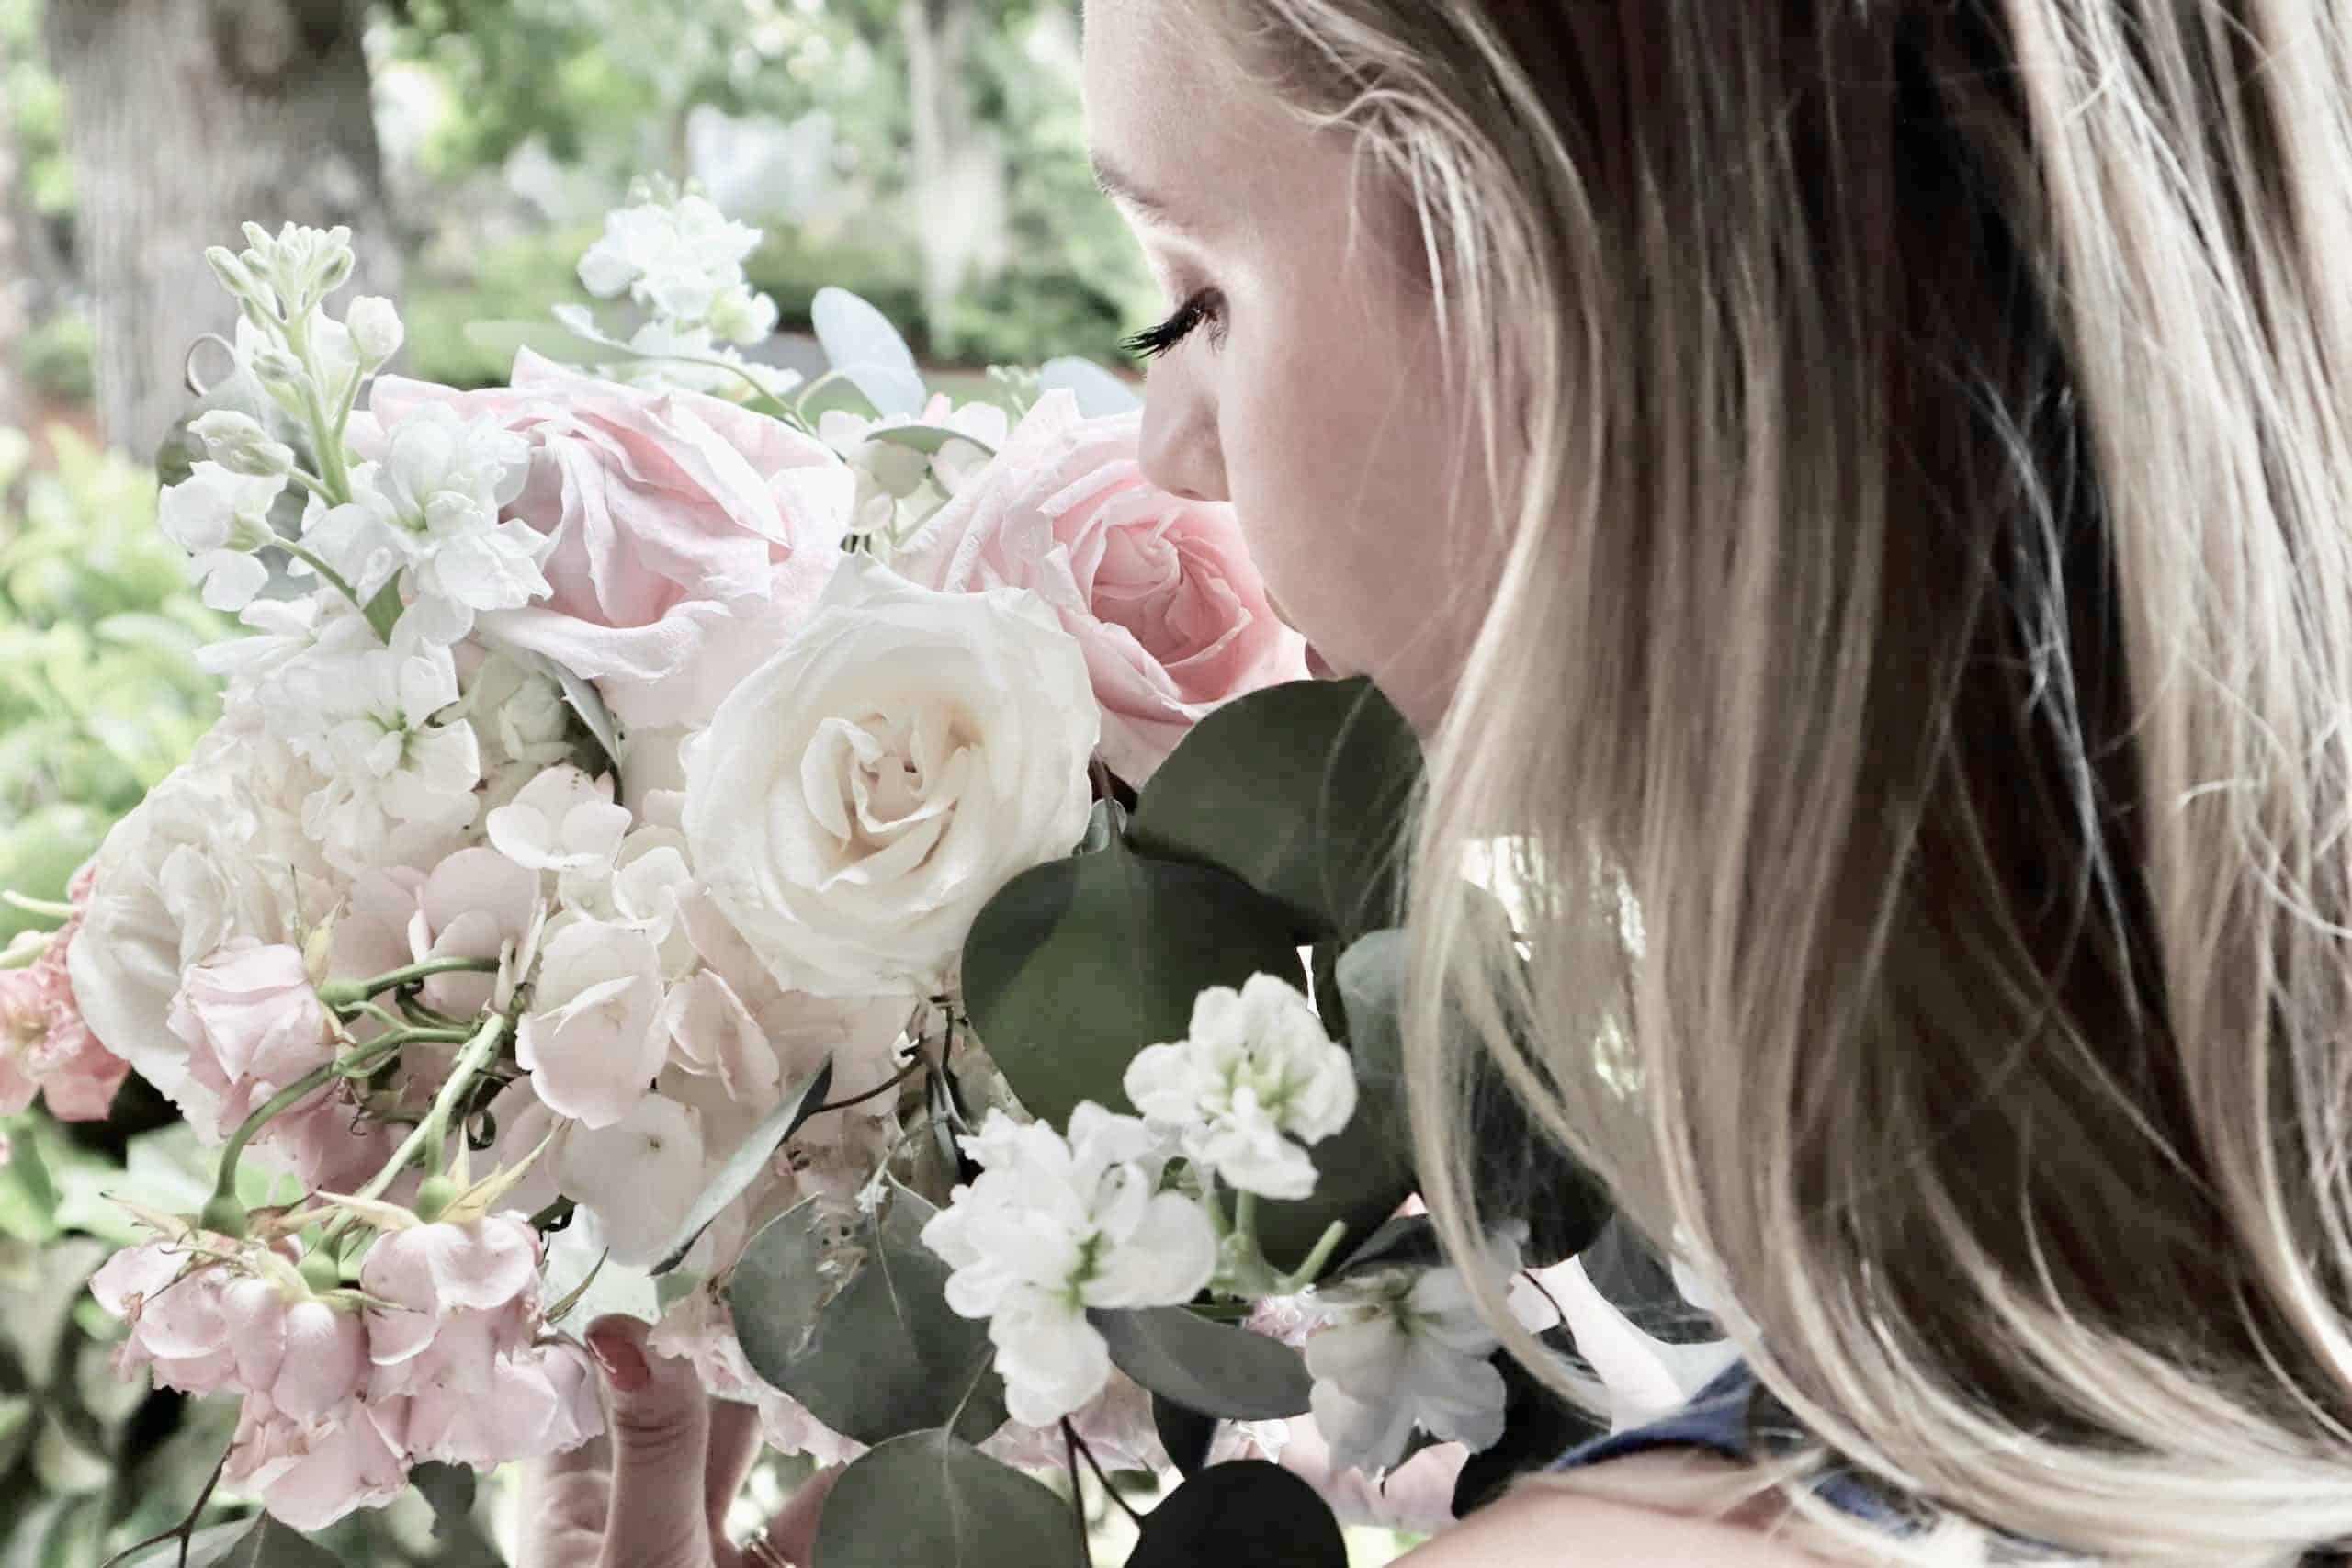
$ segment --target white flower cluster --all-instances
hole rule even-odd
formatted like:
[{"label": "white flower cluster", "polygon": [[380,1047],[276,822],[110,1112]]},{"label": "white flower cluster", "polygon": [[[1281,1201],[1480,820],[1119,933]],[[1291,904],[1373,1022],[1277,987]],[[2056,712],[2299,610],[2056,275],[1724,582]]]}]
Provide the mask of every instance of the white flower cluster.
[{"label": "white flower cluster", "polygon": [[583,256],[577,270],[582,288],[600,299],[628,296],[650,315],[627,344],[645,360],[611,367],[616,378],[639,383],[668,384],[724,395],[748,378],[772,395],[781,396],[799,383],[798,375],[747,360],[734,345],[760,343],[775,332],[780,312],[773,297],[752,290],[742,265],[762,241],[758,229],[731,221],[708,199],[693,189],[681,193],[642,183],[632,187],[628,204],[607,214],[605,233]]}]

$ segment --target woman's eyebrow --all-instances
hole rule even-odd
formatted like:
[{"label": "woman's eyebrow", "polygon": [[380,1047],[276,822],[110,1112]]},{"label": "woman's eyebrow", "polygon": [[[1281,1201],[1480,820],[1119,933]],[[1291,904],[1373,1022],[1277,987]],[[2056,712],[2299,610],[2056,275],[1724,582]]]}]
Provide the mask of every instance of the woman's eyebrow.
[{"label": "woman's eyebrow", "polygon": [[1100,152],[1091,152],[1090,158],[1096,185],[1102,193],[1137,215],[1160,227],[1180,230],[1189,227],[1174,213],[1168,203],[1147,189],[1116,163]]}]

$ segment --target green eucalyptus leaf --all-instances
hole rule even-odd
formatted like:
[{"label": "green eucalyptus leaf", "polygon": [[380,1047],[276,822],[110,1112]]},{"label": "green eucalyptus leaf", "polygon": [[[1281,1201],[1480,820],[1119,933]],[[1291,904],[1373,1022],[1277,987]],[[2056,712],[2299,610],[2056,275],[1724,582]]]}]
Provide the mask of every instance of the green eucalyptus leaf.
[{"label": "green eucalyptus leaf", "polygon": [[1434,1268],[1445,1263],[1444,1251],[1436,1233],[1434,1223],[1427,1214],[1396,1215],[1348,1254],[1332,1272],[1335,1277],[1379,1267]]},{"label": "green eucalyptus leaf", "polygon": [[37,1140],[28,1134],[25,1122],[18,1122],[11,1134],[12,1157],[0,1170],[0,1234],[28,1244],[44,1244],[57,1234],[56,1212],[59,1197]]},{"label": "green eucalyptus leaf", "polygon": [[1182,1306],[1123,1310],[1092,1309],[1087,1315],[1107,1342],[1113,1363],[1148,1391],[1204,1415],[1237,1420],[1273,1420],[1306,1413],[1313,1382],[1299,1350],[1242,1327],[1212,1322]]},{"label": "green eucalyptus leaf", "polygon": [[919,1239],[935,1208],[910,1190],[893,1190],[879,1218],[843,1214],[820,1199],[806,1201],[772,1222],[752,1239],[734,1269],[728,1293],[738,1337],[752,1368],[770,1383],[790,1394],[830,1427],[862,1442],[878,1444],[914,1431],[950,1426],[978,1441],[1002,1425],[1006,1410],[985,1322],[956,1314],[944,1297],[949,1267]]},{"label": "green eucalyptus leaf", "polygon": [[23,1457],[32,1438],[37,1407],[32,1396],[25,1394],[0,1395],[0,1476],[6,1476]]},{"label": "green eucalyptus leaf", "polygon": [[832,1079],[832,1056],[829,1053],[808,1077],[788,1091],[749,1134],[695,1201],[651,1272],[661,1276],[677,1268],[710,1224],[762,1176],[778,1150],[824,1101]]},{"label": "green eucalyptus leaf", "polygon": [[866,300],[846,289],[829,286],[816,291],[810,304],[811,324],[833,370],[854,385],[880,415],[914,417],[925,407],[926,392],[914,355],[888,317]]},{"label": "green eucalyptus leaf", "polygon": [[104,1556],[107,1497],[94,1491],[74,1496],[53,1520],[42,1545],[40,1561],[43,1568],[97,1568]]},{"label": "green eucalyptus leaf", "polygon": [[[244,1524],[238,1534],[229,1537],[224,1528],[209,1555],[191,1549],[187,1568],[343,1568],[335,1555],[266,1513]],[[197,1540],[203,1543],[212,1531],[200,1532]]]},{"label": "green eucalyptus leaf", "polygon": [[1109,848],[1123,838],[1127,818],[1125,809],[1116,800],[1104,799],[1096,802],[1090,814],[1086,833],[1075,852],[1080,854],[1095,853]]},{"label": "green eucalyptus leaf", "polygon": [[1329,1506],[1306,1481],[1276,1464],[1257,1459],[1211,1465],[1179,1486],[1146,1517],[1136,1545],[1127,1560],[1128,1568],[1194,1568],[1208,1562],[1222,1568],[1346,1568],[1349,1559],[1345,1539]]},{"label": "green eucalyptus leaf", "polygon": [[31,1388],[51,1389],[68,1369],[61,1364],[65,1333],[73,1310],[92,1273],[108,1258],[110,1248],[93,1238],[74,1236],[60,1240],[41,1250],[40,1272],[24,1290],[13,1292],[7,1313],[0,1315],[0,1331],[7,1334]]},{"label": "green eucalyptus leaf", "polygon": [[1419,744],[1404,719],[1365,679],[1291,682],[1250,694],[1221,707],[1194,727],[1149,782],[1136,814],[1131,838],[1144,852],[1220,867],[1278,901],[1290,915],[1300,941],[1354,934],[1389,923],[1400,903],[1408,818],[1420,780]]},{"label": "green eucalyptus leaf", "polygon": [[54,1408],[42,1410],[31,1445],[32,1466],[45,1491],[57,1495],[84,1495],[106,1489],[114,1472],[107,1456],[93,1448],[79,1431],[69,1426]]},{"label": "green eucalyptus leaf", "polygon": [[993,1460],[944,1431],[921,1431],[881,1443],[846,1467],[829,1493],[815,1539],[812,1560],[830,1568],[1074,1568],[1082,1561],[1069,1506],[1040,1483]]},{"label": "green eucalyptus leaf", "polygon": [[1123,1107],[1125,1070],[1139,1050],[1186,1036],[1197,994],[1213,986],[1238,987],[1261,971],[1300,986],[1304,972],[1283,915],[1241,882],[1214,868],[1148,858],[1122,841],[1101,850],[1035,867],[1004,886],[983,909],[966,942],[963,968],[967,1004],[977,1032],[1023,1106],[1039,1118],[1060,1125],[1081,1100]]},{"label": "green eucalyptus leaf", "polygon": [[906,424],[874,428],[867,433],[867,438],[911,449],[928,455],[936,455],[950,442],[964,442],[992,457],[996,449],[986,441],[948,427],[925,424]]},{"label": "green eucalyptus leaf", "polygon": [[1150,1404],[1156,1434],[1179,1473],[1190,1478],[1204,1467],[1219,1425],[1219,1420],[1154,1393]]}]

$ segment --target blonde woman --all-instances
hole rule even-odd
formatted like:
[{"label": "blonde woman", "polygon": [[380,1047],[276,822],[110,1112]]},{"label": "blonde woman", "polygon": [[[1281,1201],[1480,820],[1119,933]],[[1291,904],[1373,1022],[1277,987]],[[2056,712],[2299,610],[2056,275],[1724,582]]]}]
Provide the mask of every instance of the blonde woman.
[{"label": "blonde woman", "polygon": [[[1148,460],[1164,485],[1236,502],[1279,601],[1332,670],[1372,674],[1426,734],[1433,764],[1419,863],[1441,873],[1498,841],[1530,903],[1533,992],[1500,992],[1445,874],[1421,879],[1413,1105],[1428,1199],[1457,1251],[1479,1247],[1455,1055],[1490,1052],[1532,1106],[1719,1289],[1746,1365],[1681,1422],[1566,1461],[1415,1553],[1416,1568],[1994,1561],[2032,1551],[2105,1562],[2290,1568],[2352,1544],[2352,0],[1092,0],[1086,10],[1091,135],[1104,185],[1134,222],[1174,310],[1149,333]],[[705,1416],[681,1393],[670,1425],[623,1406],[616,1507],[607,1564],[702,1568]]]}]

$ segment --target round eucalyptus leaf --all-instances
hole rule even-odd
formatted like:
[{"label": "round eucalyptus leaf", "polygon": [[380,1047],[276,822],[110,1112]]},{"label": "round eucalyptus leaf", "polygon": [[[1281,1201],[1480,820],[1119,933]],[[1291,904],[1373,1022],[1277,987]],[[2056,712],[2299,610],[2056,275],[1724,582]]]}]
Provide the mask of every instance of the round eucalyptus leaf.
[{"label": "round eucalyptus leaf", "polygon": [[771,1222],[748,1246],[733,1274],[728,1292],[738,1337],[753,1369],[836,1431],[870,1445],[949,1423],[977,1440],[1001,1426],[1006,1415],[985,1322],[957,1315],[943,1294],[950,1267],[919,1240],[922,1226],[936,1210],[910,1190],[895,1190],[879,1219],[841,1215],[811,1199]]},{"label": "round eucalyptus leaf", "polygon": [[1313,1382],[1297,1349],[1241,1327],[1212,1322],[1182,1306],[1091,1311],[1088,1317],[1107,1341],[1114,1364],[1151,1393],[1204,1415],[1238,1420],[1273,1420],[1306,1413]]},{"label": "round eucalyptus leaf", "polygon": [[826,1568],[1071,1568],[1080,1562],[1080,1539],[1069,1505],[1040,1483],[988,1457],[945,1432],[934,1430],[908,1434],[877,1445],[843,1470],[827,1497],[813,1547],[813,1560]]},{"label": "round eucalyptus leaf", "polygon": [[1220,1568],[1347,1568],[1346,1542],[1331,1509],[1309,1483],[1277,1464],[1250,1459],[1210,1466],[1181,1485],[1147,1516],[1127,1568],[1195,1568],[1206,1562]]},{"label": "round eucalyptus leaf", "polygon": [[1142,407],[1142,400],[1136,387],[1102,366],[1083,358],[1066,356],[1047,360],[1038,370],[1039,391],[1068,390],[1076,398],[1080,414],[1087,418],[1113,417]]},{"label": "round eucalyptus leaf", "polygon": [[1155,1432],[1177,1471],[1188,1478],[1205,1467],[1219,1423],[1217,1417],[1207,1416],[1154,1393],[1150,1402]]},{"label": "round eucalyptus leaf", "polygon": [[854,384],[881,415],[911,417],[920,414],[926,401],[925,390],[913,354],[884,313],[864,299],[845,289],[830,286],[818,289],[810,306],[811,323],[833,369]]},{"label": "round eucalyptus leaf", "polygon": [[1025,1109],[1058,1126],[1083,1100],[1123,1109],[1125,1070],[1136,1054],[1149,1045],[1185,1038],[1198,993],[1213,986],[1238,987],[1261,971],[1301,986],[1305,972],[1283,915],[1248,886],[1213,868],[1148,858],[1115,840],[1099,849],[1033,868],[1005,886],[982,910],[966,942],[963,965],[966,1000],[975,1029]]},{"label": "round eucalyptus leaf", "polygon": [[1150,781],[1135,817],[1133,840],[1146,852],[1221,867],[1279,902],[1294,920],[1294,935],[1306,942],[1390,924],[1400,901],[1408,818],[1422,775],[1419,748],[1408,724],[1366,679],[1290,682],[1250,694],[1221,707],[1193,728]]}]

